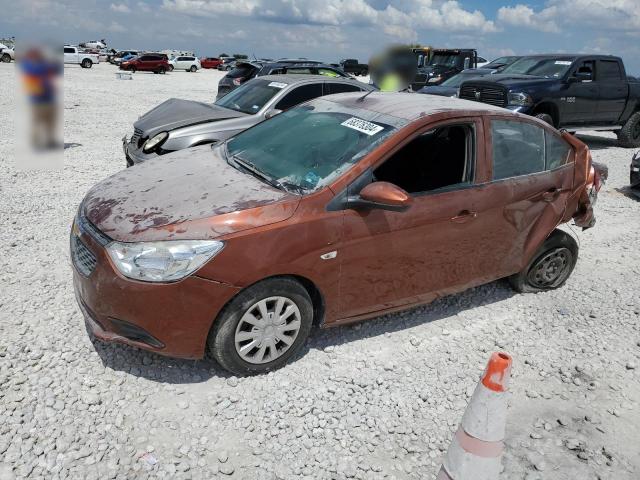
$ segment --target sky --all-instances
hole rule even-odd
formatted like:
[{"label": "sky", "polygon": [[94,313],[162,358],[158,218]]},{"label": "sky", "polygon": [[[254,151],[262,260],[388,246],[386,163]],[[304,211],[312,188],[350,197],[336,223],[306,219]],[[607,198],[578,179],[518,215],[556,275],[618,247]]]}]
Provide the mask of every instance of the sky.
[{"label": "sky", "polygon": [[387,45],[397,43],[417,43],[439,47],[476,48],[479,54],[490,59],[507,54],[554,53],[592,53],[617,55],[623,57],[629,74],[640,75],[640,0],[545,0],[508,2],[504,0],[105,0],[0,0],[0,37],[15,35],[18,40],[31,38],[36,33],[49,41],[75,44],[86,41],[105,38],[115,49],[176,49],[193,50],[198,56],[215,56],[221,53],[238,53],[273,58],[301,56],[334,63],[342,58],[357,58],[364,62]]}]

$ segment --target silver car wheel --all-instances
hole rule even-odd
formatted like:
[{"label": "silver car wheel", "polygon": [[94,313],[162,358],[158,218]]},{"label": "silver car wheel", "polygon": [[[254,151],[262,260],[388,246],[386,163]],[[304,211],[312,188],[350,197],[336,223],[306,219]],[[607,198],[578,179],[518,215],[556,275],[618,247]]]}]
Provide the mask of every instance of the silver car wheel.
[{"label": "silver car wheel", "polygon": [[246,311],[238,323],[235,334],[235,346],[237,354],[245,361],[252,364],[263,364],[275,360],[284,354],[295,342],[301,327],[301,314],[299,308],[291,299],[280,296],[276,296],[263,299],[257,302]]}]

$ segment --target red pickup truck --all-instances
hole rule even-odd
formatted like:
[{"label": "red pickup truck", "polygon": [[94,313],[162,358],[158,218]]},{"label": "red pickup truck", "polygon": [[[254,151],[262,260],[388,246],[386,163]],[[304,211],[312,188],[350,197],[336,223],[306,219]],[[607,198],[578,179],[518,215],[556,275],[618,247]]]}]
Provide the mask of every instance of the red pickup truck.
[{"label": "red pickup truck", "polygon": [[172,66],[169,64],[167,56],[163,54],[144,54],[129,60],[121,63],[119,69],[133,72],[140,71],[150,71],[154,73],[165,73],[172,70]]}]

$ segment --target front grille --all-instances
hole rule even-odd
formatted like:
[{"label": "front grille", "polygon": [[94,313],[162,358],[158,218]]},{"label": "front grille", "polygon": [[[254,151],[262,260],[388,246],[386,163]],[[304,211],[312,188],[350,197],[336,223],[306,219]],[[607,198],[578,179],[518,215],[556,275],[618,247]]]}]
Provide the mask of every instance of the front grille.
[{"label": "front grille", "polygon": [[502,89],[488,86],[464,84],[460,90],[460,98],[489,104],[500,107],[505,107],[507,104],[507,99],[506,92]]},{"label": "front grille", "polygon": [[80,239],[76,234],[72,234],[71,239],[71,254],[73,262],[78,271],[85,276],[89,276],[94,270],[97,264],[97,260],[94,254],[89,249]]},{"label": "front grille", "polygon": [[141,146],[140,144],[142,140],[142,136],[143,132],[141,129],[135,128],[134,127],[134,132],[130,140],[131,145],[132,144],[136,144],[139,148]]}]

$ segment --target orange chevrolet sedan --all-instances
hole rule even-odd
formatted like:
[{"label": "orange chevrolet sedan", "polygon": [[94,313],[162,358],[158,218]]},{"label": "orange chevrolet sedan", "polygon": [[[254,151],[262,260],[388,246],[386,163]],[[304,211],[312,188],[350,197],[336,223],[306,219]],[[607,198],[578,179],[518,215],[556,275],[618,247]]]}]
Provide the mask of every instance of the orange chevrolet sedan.
[{"label": "orange chevrolet sedan", "polygon": [[518,292],[542,291],[563,286],[577,262],[578,247],[574,239],[555,227],[571,220],[584,229],[594,224],[593,205],[602,179],[585,145],[569,134],[559,132],[539,120],[480,103],[427,95],[373,92],[340,94],[317,99],[282,113],[220,144],[188,149],[121,171],[93,187],[84,199],[75,218],[70,239],[76,296],[90,330],[101,340],[120,342],[170,356],[201,359],[208,351],[223,367],[237,374],[261,373],[282,366],[302,346],[313,324],[335,326],[426,303],[438,297],[506,277]]}]

